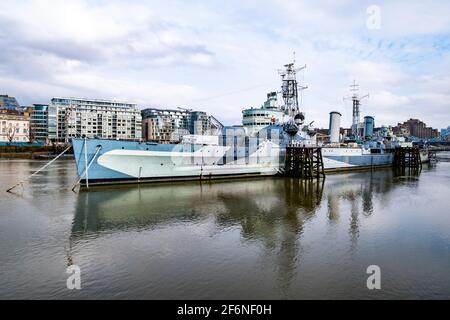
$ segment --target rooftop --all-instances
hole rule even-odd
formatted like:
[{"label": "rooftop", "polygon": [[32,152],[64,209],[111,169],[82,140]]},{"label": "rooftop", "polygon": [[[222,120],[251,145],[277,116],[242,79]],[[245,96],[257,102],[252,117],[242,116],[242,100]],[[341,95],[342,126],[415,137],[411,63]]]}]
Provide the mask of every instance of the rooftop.
[{"label": "rooftop", "polygon": [[99,103],[106,103],[110,104],[112,103],[123,104],[132,105],[136,106],[138,104],[134,103],[126,102],[117,100],[97,99],[80,98],[74,97],[53,97],[51,100],[51,101],[56,100],[66,100],[81,101]]}]

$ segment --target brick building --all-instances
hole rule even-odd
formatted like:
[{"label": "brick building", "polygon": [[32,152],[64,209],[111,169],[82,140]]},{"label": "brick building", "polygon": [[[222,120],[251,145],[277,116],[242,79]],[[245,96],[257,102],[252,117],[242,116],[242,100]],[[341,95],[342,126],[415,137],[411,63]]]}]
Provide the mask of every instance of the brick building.
[{"label": "brick building", "polygon": [[427,139],[439,137],[439,131],[431,127],[427,127],[426,124],[418,119],[410,119],[402,123],[398,123],[393,129],[394,134],[399,135],[408,136],[412,136],[423,139]]}]

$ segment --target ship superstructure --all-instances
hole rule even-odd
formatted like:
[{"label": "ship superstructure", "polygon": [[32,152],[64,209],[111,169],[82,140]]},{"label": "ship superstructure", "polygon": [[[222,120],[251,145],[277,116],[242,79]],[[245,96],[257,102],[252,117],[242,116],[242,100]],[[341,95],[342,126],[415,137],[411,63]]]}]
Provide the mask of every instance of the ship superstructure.
[{"label": "ship superstructure", "polygon": [[279,104],[277,92],[271,92],[267,94],[267,99],[260,108],[250,108],[242,110],[243,118],[242,123],[245,128],[247,128],[248,135],[254,137],[259,132],[268,126],[273,125],[277,125],[285,123],[287,120],[287,116],[286,114]]}]

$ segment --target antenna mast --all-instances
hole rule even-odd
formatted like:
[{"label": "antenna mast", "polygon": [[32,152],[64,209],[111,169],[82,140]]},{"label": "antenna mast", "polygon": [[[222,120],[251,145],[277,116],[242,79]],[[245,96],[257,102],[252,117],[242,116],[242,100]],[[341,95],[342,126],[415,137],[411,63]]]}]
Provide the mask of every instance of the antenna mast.
[{"label": "antenna mast", "polygon": [[285,69],[283,70],[278,70],[282,80],[282,95],[284,103],[284,109],[285,113],[293,117],[299,113],[298,90],[303,90],[308,87],[297,84],[296,73],[306,68],[306,64],[303,67],[297,68],[294,67],[295,61],[295,51],[294,56],[293,62],[288,64],[284,65]]},{"label": "antenna mast", "polygon": [[[353,105],[352,114],[352,134],[355,138],[359,138],[359,133],[358,126],[360,122],[360,101],[365,98],[369,97],[369,94],[365,95],[361,97],[358,95],[359,87],[359,86],[354,79],[352,86],[350,84],[350,89],[353,93],[351,97]],[[347,99],[349,98],[343,98],[345,99],[343,100]]]}]

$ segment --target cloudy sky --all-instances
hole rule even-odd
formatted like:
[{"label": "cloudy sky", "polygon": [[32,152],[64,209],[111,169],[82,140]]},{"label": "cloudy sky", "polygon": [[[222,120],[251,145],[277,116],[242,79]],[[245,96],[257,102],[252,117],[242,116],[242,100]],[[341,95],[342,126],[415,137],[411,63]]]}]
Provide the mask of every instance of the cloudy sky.
[{"label": "cloudy sky", "polygon": [[294,50],[298,65],[306,64],[306,71],[299,76],[309,87],[303,94],[303,108],[309,121],[315,120],[316,127],[327,127],[329,110],[343,112],[343,124],[349,126],[351,121],[351,103],[342,99],[349,94],[349,86],[354,79],[360,84],[361,92],[371,94],[362,104],[362,115],[374,115],[377,125],[394,124],[414,116],[439,129],[450,124],[450,1],[330,1],[264,0],[232,1],[197,0],[133,1],[98,0],[94,1],[0,0],[0,92],[15,96],[21,104],[46,103],[54,96],[118,99],[137,103],[142,107],[172,107],[183,106],[209,112],[227,124],[239,124],[243,107],[260,106],[268,91],[279,90],[278,68],[292,60]]}]

